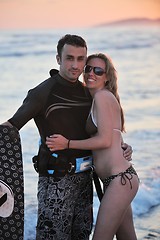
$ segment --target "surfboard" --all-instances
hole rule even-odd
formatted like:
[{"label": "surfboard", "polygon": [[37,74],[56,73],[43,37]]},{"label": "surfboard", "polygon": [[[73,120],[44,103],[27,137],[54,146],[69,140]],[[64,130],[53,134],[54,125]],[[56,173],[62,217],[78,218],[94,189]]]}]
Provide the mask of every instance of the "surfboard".
[{"label": "surfboard", "polygon": [[24,186],[23,169],[22,154],[20,136],[18,131],[15,127],[11,127],[2,125],[0,125],[0,193],[1,191],[0,198],[0,240],[23,240],[24,230]]},{"label": "surfboard", "polygon": [[13,211],[14,205],[14,196],[12,190],[6,183],[1,180],[0,181],[0,216],[2,217],[6,217],[10,216]]}]

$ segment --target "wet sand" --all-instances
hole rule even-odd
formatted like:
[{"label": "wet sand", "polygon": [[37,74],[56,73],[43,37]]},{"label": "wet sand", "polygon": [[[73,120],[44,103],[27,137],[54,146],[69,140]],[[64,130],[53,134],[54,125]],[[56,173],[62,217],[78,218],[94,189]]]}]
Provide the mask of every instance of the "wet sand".
[{"label": "wet sand", "polygon": [[160,240],[160,206],[158,206],[153,208],[152,208],[149,213],[146,214],[135,219],[135,226],[138,240],[152,239],[159,240]]},{"label": "wet sand", "polygon": [[[150,210],[150,212],[146,214],[135,219],[134,220],[137,237],[138,240],[148,240],[146,239],[155,240],[160,240],[160,206],[157,206]],[[90,239],[91,240],[92,240],[92,233]],[[115,238],[114,238],[115,240],[117,239]]]}]

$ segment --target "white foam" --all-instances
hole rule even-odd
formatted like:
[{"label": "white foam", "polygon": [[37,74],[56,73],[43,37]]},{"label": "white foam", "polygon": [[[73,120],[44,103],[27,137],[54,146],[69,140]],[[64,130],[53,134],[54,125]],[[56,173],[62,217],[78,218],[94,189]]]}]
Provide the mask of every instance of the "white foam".
[{"label": "white foam", "polygon": [[147,213],[153,207],[160,204],[160,178],[158,179],[153,179],[150,186],[147,186],[147,185],[143,183],[141,184],[137,194],[132,204],[133,210],[134,215],[139,216],[139,215]]}]

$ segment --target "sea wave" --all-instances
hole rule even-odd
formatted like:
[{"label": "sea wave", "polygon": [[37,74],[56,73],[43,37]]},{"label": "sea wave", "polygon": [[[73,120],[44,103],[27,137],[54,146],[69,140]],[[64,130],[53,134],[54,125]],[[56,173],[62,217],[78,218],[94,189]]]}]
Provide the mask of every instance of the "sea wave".
[{"label": "sea wave", "polygon": [[[56,45],[59,38],[63,34],[57,33],[57,34],[53,31],[46,31],[45,34],[40,31],[36,31],[33,33],[23,31],[22,33],[8,33],[2,32],[0,40],[0,57],[22,57],[30,55],[46,55],[55,54],[54,50],[56,50]],[[87,41],[91,43],[89,47],[90,51],[94,48],[95,50],[95,44],[97,41],[98,50],[103,52],[105,48],[112,50],[126,51],[130,50],[131,51],[137,49],[148,49],[158,45],[160,40],[160,36],[157,35],[157,31],[154,31],[154,29],[148,30],[148,32],[138,28],[134,29],[128,29],[125,31],[120,28],[117,28],[117,32],[113,38],[113,32],[116,29],[108,28],[103,28],[103,34],[100,39],[94,35],[95,29],[90,29],[85,33]],[[96,29],[98,35],[98,31],[102,32],[102,28],[98,28],[100,29]]]},{"label": "sea wave", "polygon": [[160,186],[160,176],[156,179],[151,179],[150,182],[151,183],[150,185],[148,184],[142,183],[136,196],[132,204],[133,208],[133,212],[135,216],[140,216],[140,215],[148,213],[152,208],[158,205],[160,205],[160,190],[159,192]]}]

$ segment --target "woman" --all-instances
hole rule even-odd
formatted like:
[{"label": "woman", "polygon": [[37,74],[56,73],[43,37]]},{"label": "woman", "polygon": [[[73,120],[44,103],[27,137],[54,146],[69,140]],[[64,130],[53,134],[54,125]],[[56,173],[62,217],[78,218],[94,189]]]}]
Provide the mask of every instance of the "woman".
[{"label": "woman", "polygon": [[91,149],[93,152],[93,162],[95,171],[102,181],[104,185],[104,195],[100,205],[93,237],[93,240],[112,240],[115,234],[118,240],[137,240],[133,223],[131,203],[137,192],[139,184],[138,177],[130,162],[125,159],[123,155],[123,151],[121,147],[122,137],[121,132],[124,132],[124,117],[117,91],[117,78],[116,71],[110,59],[106,55],[99,53],[101,54],[94,54],[89,56],[87,60],[84,72],[84,77],[85,83],[93,99],[91,110],[86,124],[86,128],[91,137],[91,138],[83,140],[69,140],[60,135],[54,135],[50,138],[47,138],[47,146],[53,151],[69,148],[76,149]]}]

